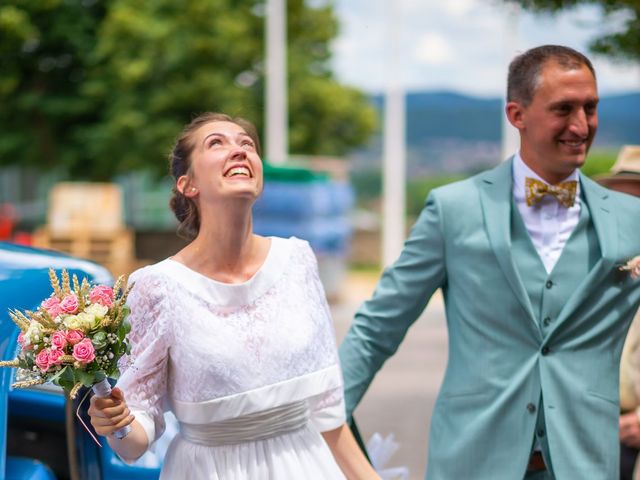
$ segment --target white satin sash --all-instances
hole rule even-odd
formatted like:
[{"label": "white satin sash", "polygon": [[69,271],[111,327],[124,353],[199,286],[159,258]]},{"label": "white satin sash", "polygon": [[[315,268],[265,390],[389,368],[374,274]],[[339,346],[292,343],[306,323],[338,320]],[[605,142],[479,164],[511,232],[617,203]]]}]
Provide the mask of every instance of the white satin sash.
[{"label": "white satin sash", "polygon": [[196,424],[180,423],[180,433],[185,440],[197,444],[211,447],[236,444],[267,439],[300,429],[309,422],[309,409],[306,401],[300,401],[294,403],[239,417],[206,424]]}]

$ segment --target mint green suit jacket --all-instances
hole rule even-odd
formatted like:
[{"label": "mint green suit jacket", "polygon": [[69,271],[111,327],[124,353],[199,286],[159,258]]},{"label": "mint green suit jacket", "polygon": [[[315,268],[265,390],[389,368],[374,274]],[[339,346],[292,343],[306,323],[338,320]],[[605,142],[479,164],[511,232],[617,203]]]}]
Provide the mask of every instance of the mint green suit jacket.
[{"label": "mint green suit jacket", "polygon": [[[640,282],[619,271],[618,266],[640,253],[640,199],[607,190],[580,174],[581,187],[598,239],[601,257],[565,302],[553,326],[543,333],[512,257],[510,231],[512,196],[512,161],[507,161],[490,171],[432,191],[397,261],[383,273],[372,298],[361,306],[339,352],[344,375],[347,412],[350,416],[385,360],[395,353],[412,323],[418,318],[436,289],[443,289],[449,336],[449,357],[445,376],[432,416],[426,479],[437,480],[481,479],[510,480],[523,478],[530,455],[539,407],[543,409],[554,474],[559,479],[618,479],[618,367],[625,333],[640,302]],[[398,404],[398,418],[405,414]]]}]

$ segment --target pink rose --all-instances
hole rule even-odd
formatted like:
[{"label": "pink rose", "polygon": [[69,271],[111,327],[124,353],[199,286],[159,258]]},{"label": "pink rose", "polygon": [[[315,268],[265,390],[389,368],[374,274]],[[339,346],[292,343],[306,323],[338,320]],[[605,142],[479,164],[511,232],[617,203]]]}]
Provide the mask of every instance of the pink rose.
[{"label": "pink rose", "polygon": [[110,307],[113,306],[114,299],[114,293],[112,288],[107,286],[102,285],[98,285],[90,291],[89,298],[91,303],[97,303],[106,307]]},{"label": "pink rose", "polygon": [[61,331],[56,331],[51,337],[51,341],[52,347],[54,350],[58,350],[62,351],[67,344],[67,339],[65,333]]},{"label": "pink rose", "polygon": [[63,299],[60,303],[60,308],[64,313],[71,314],[75,314],[78,310],[78,300],[75,294],[69,294],[63,298]]},{"label": "pink rose", "polygon": [[69,344],[74,345],[75,345],[81,341],[85,336],[83,332],[79,330],[70,330],[66,332],[66,340]]},{"label": "pink rose", "polygon": [[54,318],[63,313],[63,310],[61,309],[60,302],[54,295],[45,300],[41,303],[41,307],[44,308],[51,317]]},{"label": "pink rose", "polygon": [[36,365],[40,368],[42,372],[46,372],[50,366],[50,352],[48,349],[44,349],[39,353],[37,354],[35,359]]},{"label": "pink rose", "polygon": [[53,349],[49,351],[49,366],[54,365],[58,365],[62,363],[61,359],[64,354],[65,353],[61,350],[59,350]]},{"label": "pink rose", "polygon": [[89,338],[85,338],[73,347],[73,357],[79,362],[84,364],[89,363],[95,359],[95,350],[93,344]]}]

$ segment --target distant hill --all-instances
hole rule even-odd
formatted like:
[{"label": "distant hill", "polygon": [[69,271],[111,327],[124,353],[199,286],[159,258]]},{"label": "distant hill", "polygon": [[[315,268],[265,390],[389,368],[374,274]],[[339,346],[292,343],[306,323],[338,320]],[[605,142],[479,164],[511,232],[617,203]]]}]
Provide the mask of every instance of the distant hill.
[{"label": "distant hill", "polygon": [[595,143],[598,146],[609,146],[618,147],[623,144],[640,144],[640,92],[631,94],[603,97],[600,102],[599,109],[599,128]]},{"label": "distant hill", "polygon": [[[409,170],[412,175],[433,171],[467,172],[479,170],[499,161],[501,144],[502,99],[498,98],[478,98],[452,92],[442,91],[438,92],[412,92],[407,95],[407,142]],[[601,97],[599,108],[599,129],[593,147],[616,149],[627,143],[640,144],[640,93]],[[361,167],[378,163],[381,155],[381,136],[377,135],[367,148],[354,154],[355,163]],[[383,96],[378,95],[371,97],[372,103],[382,112]]]}]

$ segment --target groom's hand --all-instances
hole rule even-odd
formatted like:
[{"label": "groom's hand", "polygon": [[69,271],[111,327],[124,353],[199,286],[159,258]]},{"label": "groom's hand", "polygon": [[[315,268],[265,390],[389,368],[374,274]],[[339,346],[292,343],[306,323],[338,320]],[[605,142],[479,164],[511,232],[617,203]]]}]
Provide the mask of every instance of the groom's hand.
[{"label": "groom's hand", "polygon": [[629,413],[623,414],[620,417],[619,426],[620,424],[620,442],[630,447],[640,448],[640,421],[635,411]]}]

